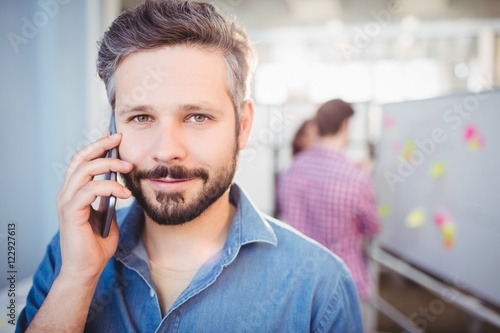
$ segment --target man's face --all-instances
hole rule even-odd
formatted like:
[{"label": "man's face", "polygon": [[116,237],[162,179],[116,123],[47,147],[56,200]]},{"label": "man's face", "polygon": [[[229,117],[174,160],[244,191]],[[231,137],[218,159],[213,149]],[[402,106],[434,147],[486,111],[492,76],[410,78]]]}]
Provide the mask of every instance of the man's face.
[{"label": "man's face", "polygon": [[238,152],[246,143],[250,129],[253,112],[251,104],[246,104],[242,113],[242,129],[236,134],[236,117],[232,102],[227,91],[225,66],[222,57],[217,54],[197,48],[180,46],[176,47],[164,47],[150,51],[141,51],[127,56],[119,65],[116,72],[116,130],[122,134],[122,141],[119,148],[120,158],[134,164],[134,171],[123,176],[126,184],[150,218],[160,224],[175,225],[193,220],[227,191],[234,177]]}]

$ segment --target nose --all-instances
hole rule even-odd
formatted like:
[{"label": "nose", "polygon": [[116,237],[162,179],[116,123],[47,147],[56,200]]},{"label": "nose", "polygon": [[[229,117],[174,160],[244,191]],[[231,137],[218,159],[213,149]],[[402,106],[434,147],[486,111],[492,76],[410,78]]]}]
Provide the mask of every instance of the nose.
[{"label": "nose", "polygon": [[162,122],[158,122],[153,131],[151,155],[152,159],[157,163],[170,164],[176,164],[186,159],[187,155],[187,150],[185,137],[182,125],[167,120]]}]

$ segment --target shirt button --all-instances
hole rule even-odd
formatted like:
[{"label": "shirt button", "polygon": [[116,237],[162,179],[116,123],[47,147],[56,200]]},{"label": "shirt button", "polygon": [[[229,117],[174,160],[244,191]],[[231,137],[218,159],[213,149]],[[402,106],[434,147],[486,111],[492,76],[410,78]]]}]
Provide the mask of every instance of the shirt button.
[{"label": "shirt button", "polygon": [[150,297],[154,297],[155,296],[155,292],[154,289],[150,289]]}]

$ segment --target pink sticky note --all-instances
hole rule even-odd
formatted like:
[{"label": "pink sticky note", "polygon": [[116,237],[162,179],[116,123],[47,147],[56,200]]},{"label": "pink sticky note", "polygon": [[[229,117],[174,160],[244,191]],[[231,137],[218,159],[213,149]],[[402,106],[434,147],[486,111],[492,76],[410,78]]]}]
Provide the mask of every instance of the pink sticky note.
[{"label": "pink sticky note", "polygon": [[445,223],[447,220],[447,218],[441,213],[439,213],[435,215],[434,219],[436,224],[440,227],[442,227]]},{"label": "pink sticky note", "polygon": [[384,127],[387,129],[392,128],[394,126],[394,122],[395,122],[393,117],[391,116],[386,116],[384,119]]},{"label": "pink sticky note", "polygon": [[476,136],[477,132],[477,131],[474,125],[468,125],[465,129],[465,140],[468,141],[472,139]]}]

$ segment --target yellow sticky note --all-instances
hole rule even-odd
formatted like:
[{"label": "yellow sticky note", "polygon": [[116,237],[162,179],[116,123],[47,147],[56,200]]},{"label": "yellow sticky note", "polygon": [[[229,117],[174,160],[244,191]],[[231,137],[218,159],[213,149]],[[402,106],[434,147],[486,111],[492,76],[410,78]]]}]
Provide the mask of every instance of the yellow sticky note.
[{"label": "yellow sticky note", "polygon": [[415,150],[415,144],[414,140],[407,140],[403,148],[403,150],[402,154],[405,159],[409,160],[413,154]]},{"label": "yellow sticky note", "polygon": [[483,145],[483,141],[480,139],[482,138],[475,137],[468,141],[469,148],[473,151],[475,152],[479,151],[482,147]]},{"label": "yellow sticky note", "polygon": [[455,238],[455,227],[453,223],[449,221],[447,221],[441,228],[441,230],[443,238],[444,246],[446,249],[450,249],[453,247]]},{"label": "yellow sticky note", "polygon": [[411,228],[418,228],[424,225],[426,217],[425,211],[422,209],[418,208],[410,212],[406,219],[406,225]]},{"label": "yellow sticky note", "polygon": [[442,162],[437,162],[431,167],[430,174],[432,178],[436,179],[440,178],[444,175],[446,168],[445,169],[445,164]]},{"label": "yellow sticky note", "polygon": [[390,208],[388,204],[381,204],[378,208],[378,214],[379,218],[383,219],[387,219],[390,215]]}]

